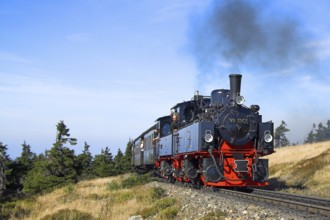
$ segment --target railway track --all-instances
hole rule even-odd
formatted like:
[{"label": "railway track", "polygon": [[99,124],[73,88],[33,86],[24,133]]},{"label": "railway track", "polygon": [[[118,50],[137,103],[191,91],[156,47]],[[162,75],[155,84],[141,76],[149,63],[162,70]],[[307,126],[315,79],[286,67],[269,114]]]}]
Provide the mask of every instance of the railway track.
[{"label": "railway track", "polygon": [[[278,206],[288,209],[298,211],[302,211],[313,215],[315,218],[319,216],[325,219],[330,218],[330,199],[326,199],[314,197],[304,196],[276,191],[257,189],[248,190],[248,192],[244,192],[235,190],[223,189],[205,188],[201,188],[204,190],[217,196],[225,196],[238,198],[243,199],[247,201],[253,201],[271,205]],[[176,182],[175,185],[178,185],[180,187],[189,187],[193,188],[193,186],[189,184],[184,184]],[[167,182],[163,180],[162,182]]]},{"label": "railway track", "polygon": [[257,201],[268,204],[272,205],[281,206],[287,208],[293,209],[297,211],[304,211],[313,214],[325,217],[330,217],[330,199],[322,199],[320,198],[303,196],[280,192],[265,190],[257,189],[253,189],[252,193],[243,192],[232,190],[220,189],[218,192],[221,194],[249,200],[250,201]]},{"label": "railway track", "polygon": [[307,196],[293,194],[281,192],[266,190],[257,189],[253,189],[253,194],[261,195],[276,198],[290,200],[299,202],[311,204],[311,205],[322,206],[330,208],[330,199],[326,199],[322,198]]}]

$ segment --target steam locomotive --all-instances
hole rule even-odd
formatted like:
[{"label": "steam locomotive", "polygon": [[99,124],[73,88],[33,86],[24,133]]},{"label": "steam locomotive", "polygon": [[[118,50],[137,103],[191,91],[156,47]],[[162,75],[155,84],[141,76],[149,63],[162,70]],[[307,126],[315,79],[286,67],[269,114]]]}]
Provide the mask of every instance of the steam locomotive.
[{"label": "steam locomotive", "polygon": [[211,96],[203,96],[196,93],[191,100],[179,103],[172,107],[170,115],[158,118],[152,126],[132,141],[132,165],[138,173],[142,173],[153,170],[156,175],[171,182],[178,181],[189,183],[198,186],[225,187],[268,186],[268,159],[259,158],[274,152],[273,139],[273,122],[262,122],[262,117],[259,113],[259,105],[244,106],[244,97],[240,95],[242,74],[230,74],[230,89],[219,89],[212,91]]}]

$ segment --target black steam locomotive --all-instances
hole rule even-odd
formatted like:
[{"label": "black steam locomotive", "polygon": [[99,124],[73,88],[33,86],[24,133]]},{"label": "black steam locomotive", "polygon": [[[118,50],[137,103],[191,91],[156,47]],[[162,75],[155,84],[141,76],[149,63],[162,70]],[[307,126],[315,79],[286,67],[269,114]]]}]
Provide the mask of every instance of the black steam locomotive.
[{"label": "black steam locomotive", "polygon": [[268,160],[259,157],[273,153],[273,122],[262,122],[262,117],[259,113],[259,105],[244,106],[244,98],[240,94],[241,81],[242,75],[232,73],[230,77],[230,90],[220,89],[212,91],[211,96],[204,96],[195,94],[192,100],[176,104],[171,110],[171,114],[157,119],[155,124],[138,136],[132,143],[133,149],[132,164],[137,172],[141,173],[153,170],[159,177],[174,181],[181,181],[199,185],[220,187],[235,186],[263,186],[268,185]]}]

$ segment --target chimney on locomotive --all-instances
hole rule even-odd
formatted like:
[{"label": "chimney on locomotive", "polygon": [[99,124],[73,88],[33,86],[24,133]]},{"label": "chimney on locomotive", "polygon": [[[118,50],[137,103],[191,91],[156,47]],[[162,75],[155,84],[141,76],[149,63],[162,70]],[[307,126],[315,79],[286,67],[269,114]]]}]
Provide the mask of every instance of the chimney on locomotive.
[{"label": "chimney on locomotive", "polygon": [[241,85],[241,81],[242,75],[240,74],[231,74],[230,76],[229,74],[230,82],[230,101],[232,105],[237,105],[235,104],[241,105],[245,102],[244,97],[240,96]]}]

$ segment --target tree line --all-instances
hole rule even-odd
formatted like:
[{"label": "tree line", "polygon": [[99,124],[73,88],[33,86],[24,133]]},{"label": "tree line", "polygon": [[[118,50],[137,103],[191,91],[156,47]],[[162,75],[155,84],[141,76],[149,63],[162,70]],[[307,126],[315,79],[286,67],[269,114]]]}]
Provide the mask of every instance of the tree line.
[{"label": "tree line", "polygon": [[[305,144],[312,143],[320,142],[330,140],[330,120],[327,120],[326,126],[322,124],[322,122],[318,123],[318,126],[314,123],[311,130],[307,135],[307,136],[304,141]],[[290,130],[287,126],[286,122],[282,120],[280,125],[275,129],[274,137],[274,141],[275,147],[289,146],[291,144],[289,140],[286,136],[286,133],[290,131]],[[292,144],[295,145],[295,143]]]},{"label": "tree line", "polygon": [[[93,156],[89,150],[90,146],[86,141],[84,144],[84,149],[81,154],[76,155],[74,151],[67,146],[73,146],[77,144],[77,139],[70,137],[69,129],[62,120],[56,126],[57,131],[56,140],[51,149],[37,155],[31,151],[31,147],[25,141],[22,145],[22,151],[20,156],[12,160],[7,153],[7,146],[0,141],[0,195],[4,192],[14,195],[21,194],[33,194],[42,192],[64,185],[71,183],[75,183],[83,179],[91,179],[91,178],[112,176],[125,173],[131,171],[131,164],[132,146],[129,141],[124,153],[119,149],[115,156],[111,154],[109,147],[102,148],[100,154]],[[311,143],[330,140],[330,120],[328,120],[325,127],[322,123],[314,124],[304,143]],[[287,146],[291,145],[289,140],[285,134],[290,131],[285,121],[282,121],[280,125],[275,129],[274,138],[275,147]]]},{"label": "tree line", "polygon": [[113,156],[108,146],[101,150],[101,153],[94,156],[89,151],[90,146],[86,141],[84,144],[84,149],[81,154],[76,155],[74,151],[67,146],[73,146],[77,144],[77,139],[70,137],[69,129],[62,120],[56,125],[57,131],[56,140],[51,149],[37,155],[31,151],[31,147],[25,141],[22,145],[22,151],[20,156],[12,160],[7,153],[7,146],[0,141],[0,193],[6,196],[15,196],[23,194],[33,194],[42,192],[53,189],[60,186],[72,183],[76,183],[80,180],[101,177],[113,176],[131,171],[131,143],[128,141],[124,154],[119,148],[117,154]]}]

